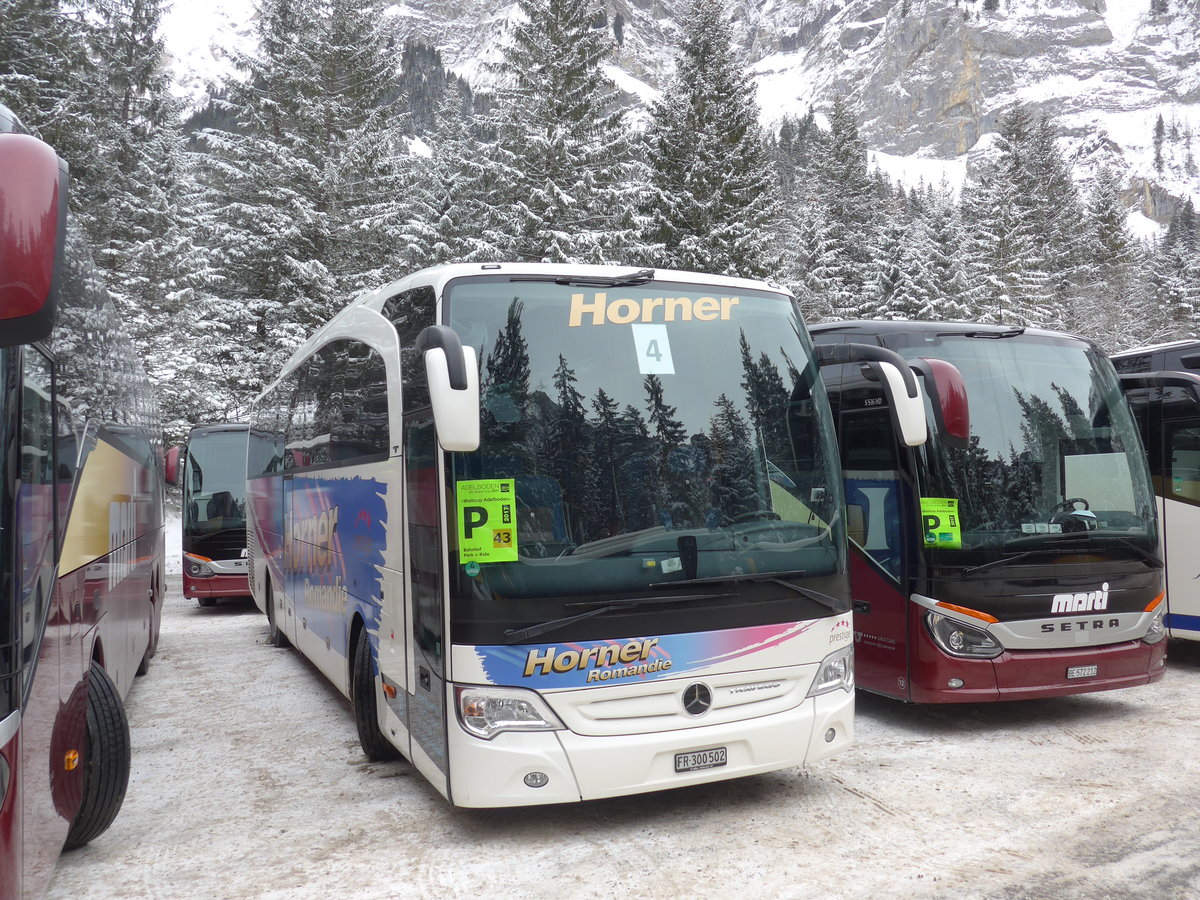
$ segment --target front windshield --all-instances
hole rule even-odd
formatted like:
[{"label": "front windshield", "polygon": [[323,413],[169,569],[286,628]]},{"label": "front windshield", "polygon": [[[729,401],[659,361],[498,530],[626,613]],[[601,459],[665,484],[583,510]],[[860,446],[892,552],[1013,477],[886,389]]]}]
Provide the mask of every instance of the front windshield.
[{"label": "front windshield", "polygon": [[[446,295],[449,323],[480,358],[482,422],[480,450],[448,455],[448,488],[461,515],[457,546],[450,551],[455,586],[454,619],[473,623],[473,641],[505,641],[499,622],[526,623],[579,613],[581,601],[659,597],[710,590],[729,605],[730,585],[701,581],[782,573],[795,582],[833,578],[823,589],[832,590],[844,569],[840,487],[827,405],[802,322],[787,296],[663,282],[611,288],[492,278],[453,282]],[[763,593],[804,601],[806,612],[774,610],[775,622],[830,614],[776,583]],[[498,521],[508,491],[515,497],[508,521]]]},{"label": "front windshield", "polygon": [[189,441],[183,481],[185,528],[191,535],[202,536],[229,530],[245,530],[245,498],[247,438],[247,430],[196,432]]},{"label": "front windshield", "polygon": [[[971,411],[970,440],[966,449],[950,448],[936,435],[925,450],[926,465],[920,476],[922,514],[926,522],[939,522],[924,535],[924,543],[943,563],[962,564],[973,550],[994,557],[997,551],[1014,552],[1088,544],[1133,547],[1153,553],[1157,543],[1153,501],[1144,453],[1133,420],[1111,365],[1087,343],[1059,336],[1030,334],[1004,337],[906,334],[902,346],[892,346],[908,358],[941,358],[954,364],[964,377]],[[948,524],[957,510],[957,525]]]}]

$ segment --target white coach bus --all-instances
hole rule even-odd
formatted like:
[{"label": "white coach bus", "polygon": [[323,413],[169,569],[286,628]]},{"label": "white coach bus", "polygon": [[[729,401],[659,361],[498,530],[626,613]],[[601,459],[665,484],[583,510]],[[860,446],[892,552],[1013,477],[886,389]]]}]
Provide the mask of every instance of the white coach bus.
[{"label": "white coach bus", "polygon": [[[373,760],[401,754],[455,805],[493,807],[573,801],[634,793],[763,772],[819,760],[847,748],[853,737],[852,637],[841,480],[829,409],[810,339],[791,296],[764,283],[689,273],[589,266],[486,264],[429,269],[356,299],[300,348],[253,407],[251,435],[275,445],[267,463],[248,472],[250,585],[276,645],[293,644],[351,698],[362,746]],[[880,348],[865,348],[867,366],[895,390],[896,423],[913,443],[925,440],[924,403],[911,373]]]}]

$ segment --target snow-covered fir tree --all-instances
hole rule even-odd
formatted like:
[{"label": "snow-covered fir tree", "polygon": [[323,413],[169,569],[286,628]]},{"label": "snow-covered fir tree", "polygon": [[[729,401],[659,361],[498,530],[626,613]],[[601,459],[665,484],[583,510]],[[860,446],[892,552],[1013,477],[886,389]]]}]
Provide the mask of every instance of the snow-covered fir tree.
[{"label": "snow-covered fir tree", "polygon": [[616,89],[601,68],[611,49],[607,32],[593,27],[595,9],[589,0],[517,0],[519,19],[513,28],[498,70],[503,80],[490,121],[496,140],[485,148],[490,169],[483,237],[504,258],[561,262],[619,262],[641,256],[635,202],[643,190],[641,168],[632,151],[630,135],[616,106]]},{"label": "snow-covered fir tree", "polygon": [[777,179],[765,137],[758,123],[759,113],[752,86],[733,49],[729,21],[722,0],[689,0],[683,19],[685,26],[677,66],[654,107],[647,140],[653,173],[653,191],[646,195],[649,218],[648,241],[662,246],[661,257],[667,266],[748,277],[774,276],[779,267],[779,232],[782,216]]},{"label": "snow-covered fir tree", "polygon": [[226,84],[228,99],[221,102],[236,119],[236,130],[208,130],[203,134],[204,234],[215,254],[220,280],[211,288],[211,314],[230,329],[228,339],[217,351],[216,362],[226,374],[232,398],[246,400],[272,377],[288,354],[357,290],[388,278],[395,249],[373,225],[391,214],[378,208],[382,198],[403,202],[384,188],[395,185],[394,165],[400,165],[398,121],[384,103],[396,94],[391,79],[391,41],[382,27],[382,4],[332,0],[262,0],[257,9],[258,54],[239,57],[241,77]]}]

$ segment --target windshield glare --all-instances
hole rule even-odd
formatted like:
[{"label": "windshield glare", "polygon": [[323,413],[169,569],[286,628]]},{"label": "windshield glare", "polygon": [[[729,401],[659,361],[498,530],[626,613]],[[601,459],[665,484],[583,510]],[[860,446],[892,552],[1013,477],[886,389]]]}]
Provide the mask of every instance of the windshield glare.
[{"label": "windshield glare", "polygon": [[961,533],[925,534],[925,547],[962,557],[960,551],[984,549],[1024,550],[1116,536],[1152,552],[1157,542],[1152,495],[1144,455],[1132,418],[1110,364],[1088,344],[1064,337],[1025,335],[1021,337],[990,339],[961,336],[907,336],[908,345],[895,348],[908,358],[937,357],[953,363],[964,376],[971,410],[971,438],[967,449],[949,448],[935,438],[925,449],[927,465],[920,484],[923,513],[956,500]]},{"label": "windshield glare", "polygon": [[664,587],[690,579],[785,571],[799,578],[843,572],[840,480],[830,475],[833,450],[827,407],[801,320],[787,296],[660,282],[627,287],[580,287],[504,279],[453,282],[447,293],[448,322],[477,352],[481,368],[482,439],[478,452],[449,454],[448,489],[463,509],[486,481],[513,482],[516,519],[504,550],[463,546],[450,562],[459,572],[459,593],[523,598],[611,595]]},{"label": "windshield glare", "polygon": [[198,535],[245,527],[245,497],[247,434],[245,430],[202,433],[189,441],[183,483],[187,495],[185,505],[185,527],[192,533]]}]

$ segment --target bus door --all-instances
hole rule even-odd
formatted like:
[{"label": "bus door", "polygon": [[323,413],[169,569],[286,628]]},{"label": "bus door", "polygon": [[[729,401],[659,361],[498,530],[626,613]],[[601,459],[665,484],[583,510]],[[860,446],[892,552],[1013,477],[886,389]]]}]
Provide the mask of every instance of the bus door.
[{"label": "bus door", "polygon": [[1166,564],[1168,611],[1166,621],[1170,637],[1200,639],[1200,559],[1193,549],[1200,531],[1200,410],[1191,395],[1178,388],[1167,388],[1161,406],[1161,503],[1163,553]]},{"label": "bus door", "polygon": [[19,542],[17,596],[24,682],[19,688],[23,697],[22,728],[24,732],[21,786],[23,809],[24,854],[25,884],[45,883],[78,806],[83,780],[60,762],[71,749],[83,753],[73,736],[80,733],[78,721],[71,721],[71,715],[84,716],[87,706],[71,699],[70,690],[76,689],[82,699],[80,661],[67,655],[68,630],[57,618],[54,566],[54,443],[51,362],[34,346],[25,346],[21,406],[20,485],[16,499]]},{"label": "bus door", "polygon": [[1200,376],[1177,372],[1153,372],[1122,375],[1121,380],[1146,447],[1159,512],[1161,549],[1165,565],[1167,604],[1166,626],[1170,637],[1200,640],[1200,560],[1192,550],[1196,535],[1200,533]]},{"label": "bus door", "polygon": [[440,450],[431,412],[427,410],[404,417],[403,442],[405,493],[407,591],[409,619],[407,723],[410,739],[409,760],[435,785],[446,791],[447,783],[446,640],[443,565],[445,558],[442,520]]},{"label": "bus door", "polygon": [[907,696],[907,599],[903,588],[904,532],[901,523],[905,506],[893,424],[881,395],[858,398],[860,403],[876,404],[868,406],[853,403],[862,390],[843,392],[838,429],[851,543],[850,567],[854,614],[856,673],[861,684],[895,696]]}]

